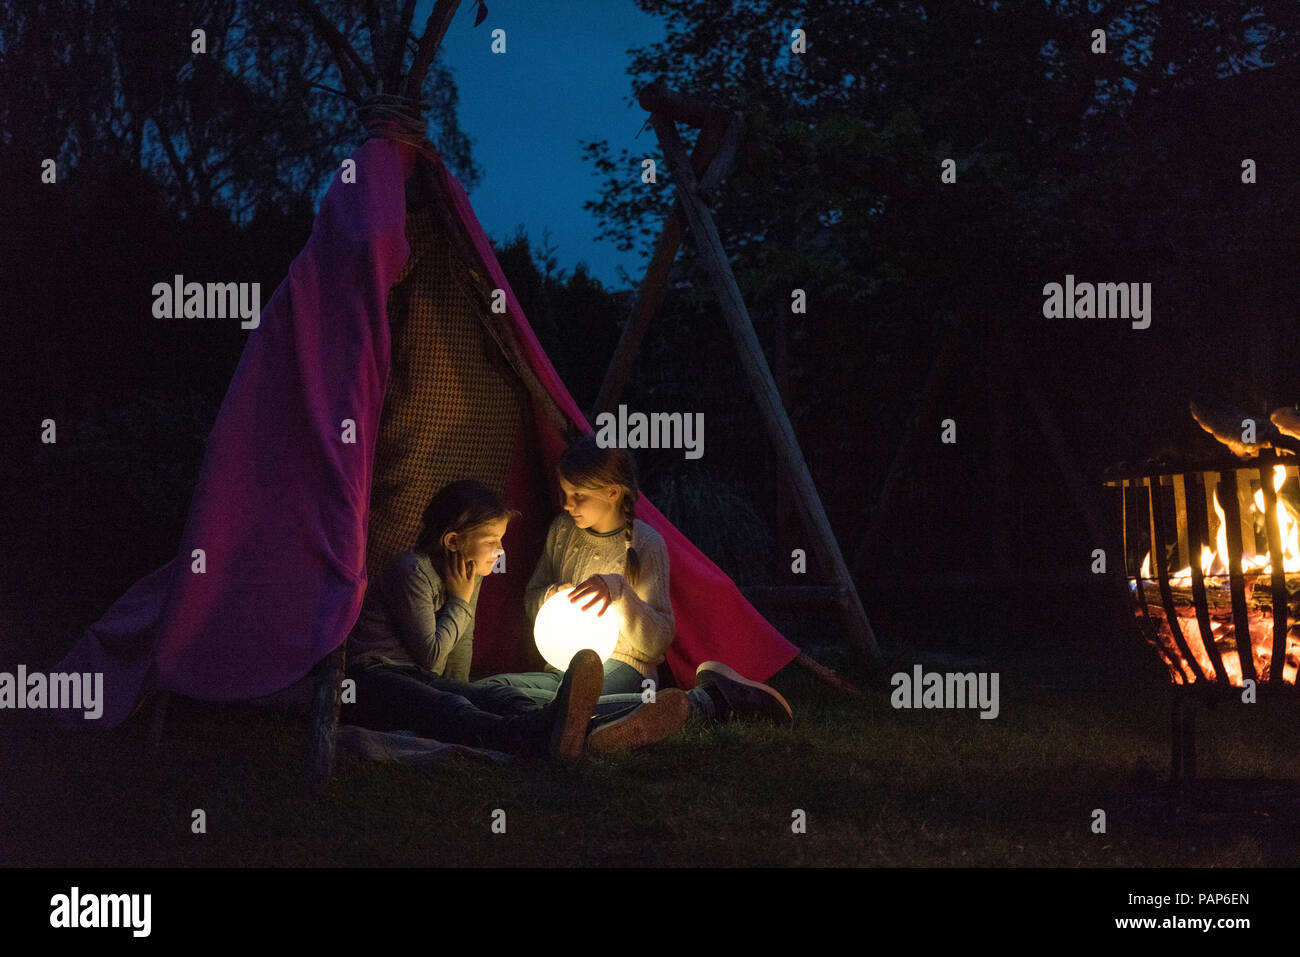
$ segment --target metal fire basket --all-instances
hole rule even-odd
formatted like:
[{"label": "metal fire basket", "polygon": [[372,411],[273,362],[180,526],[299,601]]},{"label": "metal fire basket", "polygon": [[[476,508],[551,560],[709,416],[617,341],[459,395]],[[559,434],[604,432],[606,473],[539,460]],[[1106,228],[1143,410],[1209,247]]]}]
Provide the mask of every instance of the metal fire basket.
[{"label": "metal fire basket", "polygon": [[1240,695],[1250,681],[1257,692],[1294,692],[1300,664],[1300,473],[1294,460],[1267,449],[1256,461],[1226,461],[1222,467],[1180,471],[1170,469],[1113,478],[1105,484],[1121,490],[1124,572],[1132,611],[1141,634],[1162,658],[1174,685],[1172,778],[1195,778],[1194,708],[1197,698],[1207,703],[1230,694]]}]

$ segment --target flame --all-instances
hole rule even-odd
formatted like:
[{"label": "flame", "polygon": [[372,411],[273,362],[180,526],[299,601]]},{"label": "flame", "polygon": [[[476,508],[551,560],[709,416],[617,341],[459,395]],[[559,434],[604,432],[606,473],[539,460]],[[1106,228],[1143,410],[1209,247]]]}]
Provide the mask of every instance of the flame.
[{"label": "flame", "polygon": [[[1288,573],[1300,571],[1300,524],[1297,513],[1287,501],[1278,494],[1277,499],[1278,507],[1275,512],[1274,525],[1283,548],[1283,561],[1284,571]],[[1274,469],[1274,492],[1279,493],[1286,479],[1286,471],[1284,466],[1276,465]],[[1265,513],[1265,504],[1262,488],[1254,493],[1254,505],[1261,516]]]},{"label": "flame", "polygon": [[[1210,634],[1205,636],[1190,600],[1179,603],[1176,624],[1200,670],[1209,680],[1216,680],[1216,673],[1207,645],[1213,641],[1230,684],[1241,684],[1242,670],[1235,640],[1230,595],[1230,553],[1227,541],[1227,519],[1216,488],[1211,502],[1216,520],[1212,535],[1215,547],[1203,546],[1197,561],[1208,594],[1213,593],[1209,616]],[[1262,680],[1270,675],[1273,644],[1273,621],[1270,601],[1289,601],[1290,593],[1263,599],[1259,608],[1252,599],[1257,583],[1271,589],[1272,566],[1267,545],[1259,551],[1252,542],[1247,550],[1257,552],[1239,559],[1237,571],[1245,580],[1251,645],[1256,677]],[[1165,613],[1157,584],[1153,579],[1150,551],[1142,561],[1139,578],[1132,587],[1143,587],[1161,647],[1171,669],[1171,676],[1178,684],[1195,681],[1195,672],[1176,642]],[[1282,561],[1284,574],[1300,573],[1300,511],[1280,494],[1287,478],[1285,465],[1274,465],[1273,478],[1276,505],[1272,523],[1282,547]],[[1300,623],[1292,613],[1287,636],[1283,679],[1294,685],[1300,672]],[[1192,583],[1191,565],[1170,574],[1169,587],[1190,590]],[[1263,525],[1267,512],[1262,488],[1253,495],[1255,524]]]}]

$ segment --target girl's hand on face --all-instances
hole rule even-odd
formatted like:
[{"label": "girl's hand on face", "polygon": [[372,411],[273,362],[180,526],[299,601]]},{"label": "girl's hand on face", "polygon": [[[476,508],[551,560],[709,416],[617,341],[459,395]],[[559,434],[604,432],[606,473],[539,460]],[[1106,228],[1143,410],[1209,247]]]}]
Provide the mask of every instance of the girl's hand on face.
[{"label": "girl's hand on face", "polygon": [[447,588],[450,593],[468,603],[472,596],[474,584],[474,561],[466,561],[462,553],[458,551],[447,552]]},{"label": "girl's hand on face", "polygon": [[597,616],[602,616],[613,601],[607,585],[602,576],[598,575],[593,575],[577,586],[569,596],[570,602],[577,602],[588,595],[592,596],[582,610],[588,610],[598,603],[602,605],[597,612]]}]

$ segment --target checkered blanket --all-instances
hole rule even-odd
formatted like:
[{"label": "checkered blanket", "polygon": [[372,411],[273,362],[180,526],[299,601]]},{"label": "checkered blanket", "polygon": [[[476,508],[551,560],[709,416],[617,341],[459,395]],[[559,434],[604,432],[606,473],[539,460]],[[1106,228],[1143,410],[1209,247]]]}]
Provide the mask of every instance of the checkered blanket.
[{"label": "checkered blanket", "polygon": [[520,386],[479,316],[487,307],[480,299],[482,282],[451,239],[443,219],[428,203],[419,210],[408,210],[405,230],[412,254],[388,298],[388,314],[391,333],[391,365],[377,440],[371,497],[367,557],[368,578],[374,580],[392,555],[410,548],[420,533],[423,511],[436,491],[458,479],[475,478],[503,496],[526,400]]}]

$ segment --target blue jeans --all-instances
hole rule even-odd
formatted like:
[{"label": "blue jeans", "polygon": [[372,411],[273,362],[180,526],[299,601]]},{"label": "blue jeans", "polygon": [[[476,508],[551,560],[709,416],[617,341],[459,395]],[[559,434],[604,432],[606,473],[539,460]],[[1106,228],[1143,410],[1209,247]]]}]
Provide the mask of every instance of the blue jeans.
[{"label": "blue jeans", "polygon": [[[599,716],[616,716],[642,704],[642,683],[645,679],[641,672],[624,662],[611,659],[604,663],[605,678],[595,714]],[[552,668],[542,672],[504,674],[491,676],[474,682],[473,686],[481,688],[514,689],[527,695],[539,709],[554,699],[564,673]]]},{"label": "blue jeans", "polygon": [[382,731],[406,729],[437,740],[512,753],[540,754],[547,750],[552,721],[551,709],[545,709],[522,691],[507,686],[483,687],[430,676],[414,668],[382,665],[347,671],[356,684],[356,703],[343,705],[342,720]]}]

